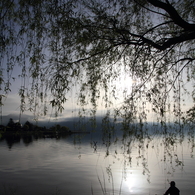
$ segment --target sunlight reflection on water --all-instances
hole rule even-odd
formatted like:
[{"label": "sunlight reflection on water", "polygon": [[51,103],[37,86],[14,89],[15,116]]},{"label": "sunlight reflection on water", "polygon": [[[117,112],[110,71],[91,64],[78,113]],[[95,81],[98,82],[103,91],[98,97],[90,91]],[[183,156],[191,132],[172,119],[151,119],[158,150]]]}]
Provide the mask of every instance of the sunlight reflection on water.
[{"label": "sunlight reflection on water", "polygon": [[[194,152],[190,152],[189,147],[188,140],[185,140],[182,144],[178,144],[168,151],[166,151],[161,139],[154,138],[147,147],[143,142],[144,147],[140,150],[139,143],[134,143],[128,154],[124,153],[124,149],[121,149],[121,145],[111,145],[109,149],[109,155],[106,156],[107,148],[103,145],[99,144],[96,149],[92,148],[89,139],[74,146],[72,137],[67,139],[43,139],[35,140],[26,147],[21,139],[20,142],[16,143],[9,149],[5,140],[0,142],[0,154],[1,158],[0,165],[0,184],[7,185],[16,185],[19,192],[25,195],[44,194],[55,194],[57,189],[62,194],[93,194],[114,194],[129,194],[133,195],[156,194],[163,194],[168,187],[171,180],[175,180],[177,185],[181,190],[182,194],[193,193],[195,190],[194,182],[195,178],[194,169],[195,171],[194,156]],[[184,162],[184,166],[179,166],[177,162],[181,160]],[[2,190],[0,187],[0,194],[5,194]]]}]

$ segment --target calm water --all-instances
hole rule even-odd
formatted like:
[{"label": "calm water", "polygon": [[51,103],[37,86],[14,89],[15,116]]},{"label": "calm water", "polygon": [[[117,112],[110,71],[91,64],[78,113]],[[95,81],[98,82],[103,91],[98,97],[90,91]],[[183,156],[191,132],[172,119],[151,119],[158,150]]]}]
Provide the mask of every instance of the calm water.
[{"label": "calm water", "polygon": [[72,136],[67,138],[63,138],[57,139],[53,138],[25,140],[21,139],[16,141],[12,146],[7,140],[0,141],[0,194],[9,194],[8,192],[16,190],[16,194],[27,195],[41,195],[52,194],[73,195],[77,194],[82,195],[99,194],[119,194],[146,195],[163,194],[168,187],[171,180],[174,180],[182,195],[187,194],[195,194],[195,164],[193,143],[186,138],[181,143],[177,142],[170,146],[165,146],[161,137],[154,137],[148,143],[147,139],[143,142],[132,141],[131,143],[126,143],[129,147],[119,142],[112,144],[108,147],[99,140],[96,142],[91,141],[91,135],[86,135],[83,140],[76,139]]}]

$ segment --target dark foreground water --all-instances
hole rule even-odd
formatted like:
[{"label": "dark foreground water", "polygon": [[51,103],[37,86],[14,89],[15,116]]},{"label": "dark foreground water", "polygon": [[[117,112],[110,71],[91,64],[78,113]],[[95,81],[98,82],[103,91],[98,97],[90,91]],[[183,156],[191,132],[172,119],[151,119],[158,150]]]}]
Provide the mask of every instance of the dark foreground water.
[{"label": "dark foreground water", "polygon": [[15,140],[14,144],[7,140],[0,141],[0,195],[11,194],[32,195],[50,195],[54,194],[69,195],[73,195],[77,194],[81,195],[119,194],[146,195],[163,194],[168,187],[171,180],[174,180],[182,195],[195,194],[195,169],[194,148],[193,141],[186,138],[180,143],[179,139],[173,144],[167,146],[163,139],[157,136],[152,138],[148,143],[147,139],[143,142],[133,141],[125,145],[119,142],[109,145],[99,140],[93,141],[88,134],[84,140],[76,139],[72,136],[67,138],[53,139],[49,138],[41,139],[29,139],[31,140],[21,139]]}]

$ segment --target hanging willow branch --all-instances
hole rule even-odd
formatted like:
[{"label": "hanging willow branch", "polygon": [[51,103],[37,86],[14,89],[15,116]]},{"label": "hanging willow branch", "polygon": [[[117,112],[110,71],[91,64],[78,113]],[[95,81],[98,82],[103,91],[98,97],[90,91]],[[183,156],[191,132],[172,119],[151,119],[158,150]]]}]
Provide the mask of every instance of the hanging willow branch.
[{"label": "hanging willow branch", "polygon": [[[0,14],[0,49],[1,77],[0,84],[1,90],[6,93],[11,90],[11,77],[17,66],[26,68],[22,78],[28,80],[23,82],[19,92],[21,97],[22,111],[29,109],[35,113],[42,108],[42,103],[44,103],[43,113],[47,112],[46,104],[56,107],[58,111],[62,112],[65,104],[69,99],[70,90],[74,92],[83,107],[88,104],[94,114],[95,110],[99,109],[100,101],[104,101],[105,109],[118,110],[117,114],[119,118],[129,117],[128,121],[134,121],[147,120],[148,110],[153,110],[162,119],[168,111],[171,99],[182,96],[182,91],[176,88],[186,81],[179,78],[186,71],[193,84],[195,52],[194,45],[195,41],[194,6],[194,1],[189,1],[141,0],[126,1],[118,0],[101,2],[93,0],[83,0],[79,1],[73,0],[26,1],[22,0],[12,1],[1,1]],[[131,78],[132,82],[128,87],[120,83],[125,78]],[[177,91],[177,96],[173,95]]]}]

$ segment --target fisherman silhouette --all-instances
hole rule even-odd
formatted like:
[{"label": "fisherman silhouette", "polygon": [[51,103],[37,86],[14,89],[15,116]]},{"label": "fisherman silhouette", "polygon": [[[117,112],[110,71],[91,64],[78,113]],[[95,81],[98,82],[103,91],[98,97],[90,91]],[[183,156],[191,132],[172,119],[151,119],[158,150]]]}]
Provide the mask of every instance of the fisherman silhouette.
[{"label": "fisherman silhouette", "polygon": [[167,194],[174,195],[179,195],[180,194],[180,190],[176,187],[175,186],[175,182],[173,181],[170,182],[170,187],[169,188],[165,193],[164,195],[169,195]]}]

